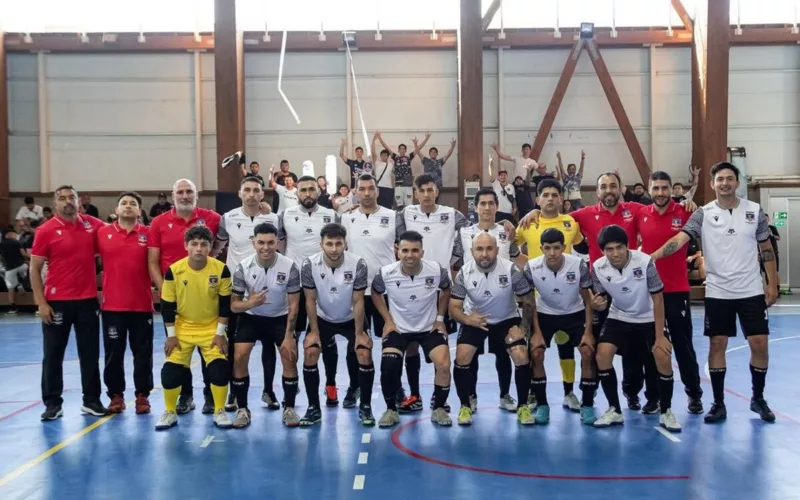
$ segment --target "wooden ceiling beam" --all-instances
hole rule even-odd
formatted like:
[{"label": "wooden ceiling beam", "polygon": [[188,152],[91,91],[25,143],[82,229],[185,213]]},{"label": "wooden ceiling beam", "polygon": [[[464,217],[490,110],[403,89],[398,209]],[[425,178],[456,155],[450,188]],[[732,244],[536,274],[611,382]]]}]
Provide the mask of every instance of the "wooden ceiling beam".
[{"label": "wooden ceiling beam", "polygon": [[482,31],[487,31],[495,16],[497,12],[500,8],[502,4],[502,0],[493,0],[483,17],[482,22]]}]

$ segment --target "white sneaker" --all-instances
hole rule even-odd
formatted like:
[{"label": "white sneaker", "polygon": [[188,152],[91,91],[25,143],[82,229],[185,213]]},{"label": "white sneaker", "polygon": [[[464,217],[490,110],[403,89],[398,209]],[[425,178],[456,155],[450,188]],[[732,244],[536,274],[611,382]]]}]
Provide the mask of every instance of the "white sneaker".
[{"label": "white sneaker", "polygon": [[607,427],[615,425],[622,425],[624,421],[623,415],[615,409],[616,408],[611,407],[598,419],[594,422],[593,426],[600,428]]},{"label": "white sneaker", "polygon": [[673,413],[672,413],[670,408],[666,412],[661,414],[659,420],[660,426],[670,432],[681,432],[681,427]]},{"label": "white sneaker", "polygon": [[378,423],[379,428],[389,428],[394,426],[400,423],[400,419],[399,414],[396,410],[388,409],[383,413]]},{"label": "white sneaker", "polygon": [[283,413],[282,419],[285,426],[290,427],[298,427],[300,424],[300,418],[297,414],[294,408],[284,408]]},{"label": "white sneaker", "polygon": [[250,425],[251,418],[249,409],[245,408],[238,408],[235,415],[232,423],[232,427],[238,429],[246,427]]},{"label": "white sneaker", "polygon": [[452,420],[444,408],[436,408],[431,415],[431,421],[441,426],[447,427],[452,426]]},{"label": "white sneaker", "polygon": [[232,423],[224,409],[219,409],[214,415],[213,420],[215,425],[220,428],[227,429],[232,427]]},{"label": "white sneaker", "polygon": [[569,395],[565,396],[562,402],[563,407],[577,413],[580,412],[581,406],[580,402],[574,393],[570,393]]},{"label": "white sneaker", "polygon": [[176,412],[165,411],[161,416],[157,422],[155,428],[157,430],[165,430],[170,428],[176,425],[178,421]]},{"label": "white sneaker", "polygon": [[476,395],[474,396],[470,396],[470,408],[473,414],[474,413],[478,411],[478,400]]},{"label": "white sneaker", "polygon": [[506,411],[516,413],[517,411],[517,403],[515,399],[508,394],[507,394],[501,398],[499,404],[499,408],[506,410]]}]

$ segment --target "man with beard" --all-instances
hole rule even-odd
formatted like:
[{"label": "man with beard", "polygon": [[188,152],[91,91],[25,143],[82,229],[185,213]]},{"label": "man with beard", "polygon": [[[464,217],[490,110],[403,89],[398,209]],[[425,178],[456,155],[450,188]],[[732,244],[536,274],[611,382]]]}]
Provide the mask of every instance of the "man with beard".
[{"label": "man with beard", "polygon": [[[319,192],[316,179],[312,176],[302,176],[297,184],[298,205],[287,208],[279,213],[278,218],[280,236],[286,240],[285,255],[295,263],[298,269],[302,268],[303,260],[319,252],[320,232],[325,225],[340,222],[340,217],[334,210],[322,207],[317,204]],[[337,406],[339,402],[336,384],[336,374],[338,362],[338,349],[334,340],[330,344],[322,346],[322,354],[326,375],[326,406]],[[294,329],[298,338],[306,329],[307,323],[306,300],[301,290],[298,314]],[[357,360],[354,351],[347,359],[350,373],[357,372]],[[297,384],[297,379],[291,382]],[[288,362],[282,358],[283,363]]]},{"label": "man with beard", "polygon": [[[179,179],[173,186],[173,199],[174,205],[172,209],[154,218],[150,226],[150,233],[148,239],[148,260],[150,276],[160,293],[162,289],[165,274],[171,265],[188,255],[185,244],[184,235],[187,230],[195,226],[206,226],[213,235],[217,234],[221,216],[212,210],[197,207],[197,188],[191,180]],[[188,366],[183,368],[184,378],[181,383],[181,393],[176,409],[178,415],[187,413],[195,408],[193,397],[192,376],[191,370]],[[204,357],[201,362],[204,384],[204,404],[201,411],[205,414],[213,414],[214,405]]]},{"label": "man with beard", "polygon": [[[690,288],[686,266],[687,253],[685,248],[672,255],[656,261],[656,267],[664,285],[663,299],[666,318],[666,325],[679,368],[682,381],[689,399],[688,408],[689,413],[698,414],[703,413],[702,396],[698,364],[692,341],[692,326],[690,300]],[[641,251],[651,255],[674,236],[679,233],[692,214],[671,199],[671,178],[666,172],[658,171],[651,174],[649,192],[653,203],[638,212],[636,216],[636,224],[641,237]]]}]

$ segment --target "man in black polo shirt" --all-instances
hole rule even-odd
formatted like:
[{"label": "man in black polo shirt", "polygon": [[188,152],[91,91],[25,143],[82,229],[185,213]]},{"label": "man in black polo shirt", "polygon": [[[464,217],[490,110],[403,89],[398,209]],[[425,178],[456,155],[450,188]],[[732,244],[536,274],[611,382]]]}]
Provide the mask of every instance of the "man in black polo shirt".
[{"label": "man in black polo shirt", "polygon": [[356,187],[358,177],[364,174],[372,174],[373,169],[371,160],[369,157],[366,161],[363,157],[364,153],[363,147],[359,146],[355,148],[355,159],[348,158],[345,154],[345,147],[347,142],[347,138],[342,138],[339,152],[339,156],[345,164],[349,167],[350,179],[348,184],[352,190]]},{"label": "man in black polo shirt", "polygon": [[27,272],[28,267],[25,263],[25,251],[22,245],[18,239],[18,235],[12,227],[7,230],[2,241],[0,241],[0,251],[5,269],[5,280],[8,291],[9,303],[10,309],[9,314],[17,314],[15,301],[16,289],[20,285],[21,279]]}]

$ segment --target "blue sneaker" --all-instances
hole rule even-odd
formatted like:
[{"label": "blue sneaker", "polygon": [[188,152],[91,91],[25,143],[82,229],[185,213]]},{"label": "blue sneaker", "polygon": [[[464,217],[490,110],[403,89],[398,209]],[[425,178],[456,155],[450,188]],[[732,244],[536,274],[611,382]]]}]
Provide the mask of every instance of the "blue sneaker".
[{"label": "blue sneaker", "polygon": [[541,425],[548,424],[550,415],[550,409],[548,405],[541,405],[537,406],[534,413],[536,425]]},{"label": "blue sneaker", "polygon": [[593,425],[597,418],[593,407],[581,407],[580,410],[581,420],[582,424],[587,425]]}]

